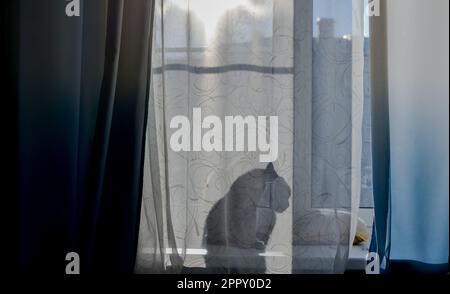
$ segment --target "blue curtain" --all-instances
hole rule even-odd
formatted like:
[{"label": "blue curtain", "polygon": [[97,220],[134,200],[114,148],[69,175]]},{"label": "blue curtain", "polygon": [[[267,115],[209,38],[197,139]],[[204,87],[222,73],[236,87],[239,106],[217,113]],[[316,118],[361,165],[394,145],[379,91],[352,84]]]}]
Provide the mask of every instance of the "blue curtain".
[{"label": "blue curtain", "polygon": [[[373,64],[373,142],[375,225],[371,249],[379,253],[382,263],[382,269],[388,273],[406,272],[441,273],[448,273],[449,247],[449,135],[448,92],[438,77],[448,75],[448,55],[437,58],[422,53],[441,45],[417,45],[414,50],[400,57],[398,52],[391,52],[398,58],[388,58],[386,15],[386,2],[381,0],[382,8],[380,17],[372,21]],[[423,33],[435,31],[431,21],[422,21],[428,16],[431,20],[436,16],[430,11],[431,7],[427,6],[424,10],[416,9],[410,13],[411,19],[402,19],[405,29],[390,28],[389,32],[402,33],[406,43],[410,33],[413,39],[418,35],[423,36],[422,32],[406,30],[414,27],[415,22],[421,21]],[[424,59],[428,60],[426,67],[418,68]],[[407,0],[407,4],[400,8],[411,9]],[[414,16],[416,10],[418,15]]]},{"label": "blue curtain", "polygon": [[149,58],[151,42],[153,1],[147,0],[132,1],[114,0],[81,1],[81,16],[69,18],[64,11],[68,1],[52,0],[21,0],[10,6],[11,12],[9,43],[4,45],[13,50],[10,79],[14,88],[8,89],[9,98],[17,101],[17,145],[16,162],[18,167],[14,184],[18,185],[14,204],[17,214],[17,238],[14,262],[17,269],[26,272],[65,272],[65,255],[72,251],[79,253],[82,272],[133,272],[138,233],[141,199],[143,150],[146,120],[146,109],[149,75]]}]

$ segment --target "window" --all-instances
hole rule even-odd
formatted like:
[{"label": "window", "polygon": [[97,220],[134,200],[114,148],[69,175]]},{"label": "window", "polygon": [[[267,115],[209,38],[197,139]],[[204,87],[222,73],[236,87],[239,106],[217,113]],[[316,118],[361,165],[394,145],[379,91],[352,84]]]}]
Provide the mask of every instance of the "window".
[{"label": "window", "polygon": [[[348,245],[351,209],[351,192],[354,170],[351,166],[353,150],[362,147],[364,155],[362,166],[366,168],[362,175],[363,207],[370,207],[371,174],[370,145],[370,110],[365,109],[364,146],[358,141],[353,140],[354,122],[362,116],[362,105],[358,105],[353,113],[354,91],[359,93],[362,88],[361,73],[356,78],[351,68],[363,65],[361,45],[352,41],[353,24],[351,18],[354,0],[329,1],[301,1],[279,0],[244,0],[225,2],[213,8],[211,0],[164,0],[163,12],[156,22],[153,81],[154,107],[163,110],[166,118],[182,115],[191,119],[192,109],[201,107],[205,114],[221,116],[276,115],[279,119],[279,157],[272,169],[258,161],[258,154],[211,152],[175,152],[169,149],[162,161],[168,180],[153,179],[152,184],[164,184],[170,195],[161,193],[162,197],[170,197],[170,224],[174,241],[161,240],[146,243],[166,245],[155,250],[171,255],[177,252],[184,257],[184,266],[197,269],[208,268],[207,259],[213,257],[226,264],[232,259],[244,270],[251,260],[260,262],[260,266],[268,273],[333,272],[338,261],[344,269],[347,259],[337,260],[337,251]],[[270,211],[275,188],[282,195],[287,185],[293,196]],[[261,248],[261,240],[256,238],[256,221],[271,220],[264,226],[269,229]],[[160,119],[162,111],[155,111],[157,127],[151,130],[158,134],[164,126]],[[144,253],[151,257],[156,248],[145,245]],[[279,184],[284,180],[284,184],[274,188],[266,182],[267,178]],[[238,187],[244,187],[241,193],[231,188],[239,181]],[[151,219],[148,224],[151,229],[160,225]],[[364,101],[370,101],[367,83]],[[267,217],[256,217],[258,211],[265,211]],[[229,242],[241,242],[241,238],[248,243],[241,246]],[[302,93],[304,83],[312,88]],[[355,46],[359,59],[353,59]],[[366,49],[364,60],[369,60]],[[297,28],[297,22],[306,22]],[[368,50],[369,41],[367,37],[365,43]],[[149,207],[153,205],[150,193]],[[275,169],[277,177],[271,178]],[[174,130],[168,130],[168,138]]]},{"label": "window", "polygon": [[[313,107],[316,107],[316,112],[328,112],[329,120],[318,119],[319,123],[314,126],[316,135],[313,140],[317,143],[313,146],[315,175],[313,178],[317,179],[314,191],[311,196],[311,208],[333,208],[337,206],[344,208],[350,208],[349,198],[345,196],[350,183],[347,171],[339,168],[342,163],[349,160],[351,155],[346,145],[351,143],[347,141],[347,137],[351,135],[348,127],[350,116],[347,112],[351,109],[352,97],[352,72],[348,69],[351,64],[350,60],[352,55],[352,0],[314,0],[313,19],[313,60]],[[361,189],[360,209],[373,209],[371,119],[370,63],[370,42],[368,14],[365,14],[364,47],[364,104],[362,140]],[[336,187],[323,187],[322,177],[335,178]],[[343,148],[335,147],[342,144]],[[323,88],[332,90],[326,92]],[[336,128],[330,128],[334,123]]]}]

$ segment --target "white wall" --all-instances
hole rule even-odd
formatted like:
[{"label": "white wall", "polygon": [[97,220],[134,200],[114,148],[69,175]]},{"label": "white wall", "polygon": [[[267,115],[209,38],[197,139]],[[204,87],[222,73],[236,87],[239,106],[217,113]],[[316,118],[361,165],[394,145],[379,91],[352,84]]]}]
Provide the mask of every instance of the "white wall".
[{"label": "white wall", "polygon": [[388,0],[388,7],[389,98],[391,125],[392,207],[392,250],[391,257],[395,259],[412,259],[429,263],[440,263],[448,261],[449,152],[449,0]]}]

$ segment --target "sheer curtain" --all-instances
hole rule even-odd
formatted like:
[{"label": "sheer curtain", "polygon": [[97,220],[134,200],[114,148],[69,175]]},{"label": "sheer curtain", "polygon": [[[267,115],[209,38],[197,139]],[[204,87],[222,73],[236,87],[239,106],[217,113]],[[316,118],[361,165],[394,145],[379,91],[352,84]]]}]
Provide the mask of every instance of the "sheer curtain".
[{"label": "sheer curtain", "polygon": [[[156,0],[151,84],[144,169],[144,184],[140,233],[136,265],[136,273],[180,272],[195,273],[340,273],[344,271],[355,234],[361,186],[361,157],[362,139],[364,44],[363,1],[261,0]],[[174,116],[184,116],[193,124],[189,132],[194,136],[196,119],[200,110],[202,118],[216,116],[225,122],[225,116],[278,117],[278,132],[259,130],[258,137],[270,137],[277,134],[278,151],[271,165],[260,160],[267,150],[252,147],[246,142],[246,148],[235,151],[174,151],[170,141],[177,130],[172,123]],[[226,133],[217,144],[225,146],[230,138]],[[237,134],[250,135],[244,130],[236,130]],[[203,128],[203,135],[209,131],[207,123]],[[187,144],[194,149],[197,142]],[[267,119],[264,129],[270,129]]]}]

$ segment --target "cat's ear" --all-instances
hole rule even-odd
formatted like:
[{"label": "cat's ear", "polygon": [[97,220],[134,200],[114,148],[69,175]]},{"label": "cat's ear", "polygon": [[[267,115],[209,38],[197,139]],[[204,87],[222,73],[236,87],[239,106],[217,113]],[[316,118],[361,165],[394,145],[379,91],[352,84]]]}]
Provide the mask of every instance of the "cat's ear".
[{"label": "cat's ear", "polygon": [[274,167],[273,163],[269,163],[266,168],[265,171],[266,174],[277,175],[277,174]]}]

